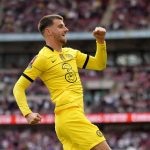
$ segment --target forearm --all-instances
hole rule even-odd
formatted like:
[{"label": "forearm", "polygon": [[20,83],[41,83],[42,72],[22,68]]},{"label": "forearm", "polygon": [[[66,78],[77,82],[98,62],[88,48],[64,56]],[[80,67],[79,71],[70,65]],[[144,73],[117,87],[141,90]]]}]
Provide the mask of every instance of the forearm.
[{"label": "forearm", "polygon": [[16,100],[18,106],[23,115],[25,116],[30,113],[32,112],[29,107],[27,101],[25,91],[30,84],[31,83],[24,78],[25,77],[20,77],[20,78],[15,85],[13,91],[14,96]]},{"label": "forearm", "polygon": [[106,42],[102,43],[104,44],[98,44],[100,43],[96,42],[97,44],[97,48],[95,56],[96,57],[90,56],[86,69],[101,70],[105,69],[106,68],[107,60],[107,55],[106,46]]}]

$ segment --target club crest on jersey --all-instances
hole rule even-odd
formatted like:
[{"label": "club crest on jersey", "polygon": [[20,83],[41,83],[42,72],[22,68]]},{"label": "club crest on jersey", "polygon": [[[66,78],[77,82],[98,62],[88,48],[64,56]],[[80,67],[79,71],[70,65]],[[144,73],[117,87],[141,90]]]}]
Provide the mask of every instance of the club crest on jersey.
[{"label": "club crest on jersey", "polygon": [[68,59],[72,59],[74,57],[70,54],[65,54],[65,55]]},{"label": "club crest on jersey", "polygon": [[29,63],[27,68],[31,69],[32,67],[33,62],[34,62],[37,57],[37,55],[29,62],[31,63]]},{"label": "club crest on jersey", "polygon": [[64,62],[65,58],[63,55],[63,54],[59,54],[59,55],[62,61],[63,60]]},{"label": "club crest on jersey", "polygon": [[102,137],[103,135],[101,131],[99,130],[97,130],[96,133],[99,137]]}]

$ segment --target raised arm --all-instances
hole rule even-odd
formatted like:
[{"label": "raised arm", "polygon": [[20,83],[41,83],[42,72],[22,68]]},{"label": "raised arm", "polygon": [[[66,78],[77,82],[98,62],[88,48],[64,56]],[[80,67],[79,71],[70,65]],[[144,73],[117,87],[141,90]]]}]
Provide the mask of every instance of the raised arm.
[{"label": "raised arm", "polygon": [[90,55],[89,62],[87,63],[87,67],[85,68],[89,69],[98,70],[102,70],[106,68],[107,58],[106,46],[105,37],[106,31],[105,29],[100,27],[96,27],[94,31],[93,32],[93,36],[95,37],[96,41],[96,48],[97,46],[95,57],[91,56]]},{"label": "raised arm", "polygon": [[95,37],[96,41],[96,53],[94,57],[80,52],[79,50],[77,53],[77,64],[79,68],[89,69],[96,70],[102,70],[106,68],[107,58],[106,44],[105,39],[106,30],[105,29],[100,27],[96,27],[94,31],[93,32],[93,36]]}]

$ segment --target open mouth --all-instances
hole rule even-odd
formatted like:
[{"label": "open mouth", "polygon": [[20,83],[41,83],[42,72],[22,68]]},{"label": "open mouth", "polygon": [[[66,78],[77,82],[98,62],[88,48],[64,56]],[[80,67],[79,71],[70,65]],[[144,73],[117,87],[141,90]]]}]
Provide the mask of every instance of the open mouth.
[{"label": "open mouth", "polygon": [[65,37],[66,34],[61,35],[64,37]]}]

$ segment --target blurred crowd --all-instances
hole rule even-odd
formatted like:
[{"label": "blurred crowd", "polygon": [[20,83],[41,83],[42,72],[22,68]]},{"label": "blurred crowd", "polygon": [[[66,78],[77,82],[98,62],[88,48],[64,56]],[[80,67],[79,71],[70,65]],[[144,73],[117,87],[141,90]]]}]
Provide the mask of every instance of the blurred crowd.
[{"label": "blurred crowd", "polygon": [[149,137],[150,131],[146,132],[142,131],[136,131],[126,130],[126,131],[119,133],[119,131],[109,132],[107,133],[106,131],[106,136],[105,134],[107,141],[108,139],[108,142],[113,150],[149,150],[150,144],[150,135]]},{"label": "blurred crowd", "polygon": [[[3,150],[62,150],[62,146],[60,142],[58,140],[54,131],[50,127],[43,130],[44,129],[35,129],[35,128],[31,130],[31,128],[25,129],[17,129],[17,128],[12,130],[11,128],[9,129],[4,130],[0,129],[0,149]],[[132,131],[128,130],[125,132],[126,131],[120,132],[117,130],[113,131],[109,131],[104,132],[104,134],[110,145],[113,150],[149,150],[150,144],[150,135],[149,137],[150,132],[143,131],[137,130],[139,131]]]},{"label": "blurred crowd", "polygon": [[66,23],[71,31],[85,31],[89,30],[97,25],[100,21],[102,16],[106,9],[108,2],[108,0],[103,0],[99,1],[95,0],[89,0],[88,2],[85,0],[81,1],[79,0],[74,0],[70,1],[66,0],[50,0],[52,1],[46,0],[36,0],[32,1],[28,0],[10,0],[8,1],[2,0],[0,1],[1,13],[1,22],[0,20],[1,27],[0,32],[38,32],[37,29],[37,25],[40,19],[43,15],[52,14],[59,14],[63,16],[66,21]]},{"label": "blurred crowd", "polygon": [[150,27],[149,17],[150,11],[150,7],[149,0],[103,0],[74,0],[70,1],[66,0],[36,0],[32,1],[28,0],[0,0],[0,33],[11,33],[15,32],[19,33],[24,32],[38,32],[37,25],[40,19],[43,15],[52,14],[56,13],[61,15],[64,17],[66,25],[67,25],[70,31],[89,31],[93,30],[97,26],[101,25],[107,27],[107,29],[115,30],[124,29],[146,29]]},{"label": "blurred crowd", "polygon": [[[80,70],[80,74],[81,78],[84,88],[84,93],[85,113],[97,113],[102,112],[107,113],[116,112],[120,113],[127,112],[148,112],[150,107],[150,68],[145,66],[125,67],[109,67],[105,70],[101,72],[82,70]],[[16,114],[20,113],[12,94],[12,90],[15,83],[17,79],[20,75],[19,70],[5,71],[0,71],[0,114]],[[42,114],[48,114],[53,113],[54,107],[50,99],[48,90],[41,81],[42,80],[37,79],[28,89],[26,92],[28,97],[27,98],[31,109],[36,112],[40,112]]]},{"label": "blurred crowd", "polygon": [[114,9],[110,23],[109,28],[113,30],[127,29],[131,30],[135,29],[139,29],[150,28],[150,21],[149,23],[150,15],[150,4],[149,0],[116,0],[115,4],[113,5],[113,9]]},{"label": "blurred crowd", "polygon": [[[10,128],[9,130],[4,130],[0,131],[0,149],[3,150],[62,150],[60,142],[58,140],[54,131],[50,129],[45,130],[34,130],[26,129],[19,131],[18,129],[14,129],[13,132]],[[47,131],[49,130],[49,132]]]},{"label": "blurred crowd", "polygon": [[129,67],[124,67],[120,66],[122,67],[109,67],[103,71],[101,72],[96,72],[92,71],[88,72],[87,77],[85,76],[82,78],[86,83],[89,79],[90,75],[91,72],[91,79],[96,80],[93,78],[99,77],[100,83],[98,84],[101,84],[100,88],[96,89],[88,90],[88,88],[85,92],[85,96],[86,112],[90,113],[105,112],[109,113],[114,112],[122,113],[125,112],[148,112],[150,107],[150,68],[148,67],[141,66]]}]

